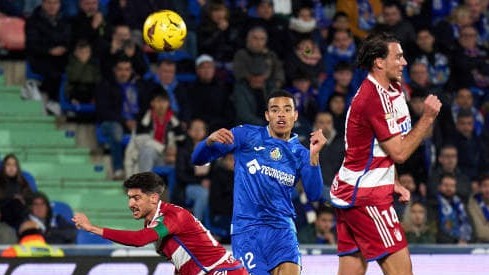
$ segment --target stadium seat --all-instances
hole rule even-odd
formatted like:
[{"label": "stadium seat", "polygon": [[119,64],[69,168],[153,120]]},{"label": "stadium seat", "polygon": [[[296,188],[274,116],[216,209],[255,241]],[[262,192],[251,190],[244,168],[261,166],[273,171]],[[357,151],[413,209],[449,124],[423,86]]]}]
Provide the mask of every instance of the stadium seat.
[{"label": "stadium seat", "polygon": [[96,112],[95,111],[95,104],[72,104],[69,99],[66,93],[65,86],[66,86],[67,78],[65,74],[63,74],[60,85],[59,92],[59,101],[61,109],[65,114],[70,114],[70,112],[72,112],[76,114],[78,113],[82,113],[87,114]]},{"label": "stadium seat", "polygon": [[36,80],[42,82],[44,78],[43,76],[33,71],[31,66],[29,62],[27,60],[26,62],[26,80]]},{"label": "stadium seat", "polygon": [[[101,125],[97,125],[96,128],[96,136],[97,142],[101,145],[106,145],[108,144],[108,140],[106,136],[104,135],[101,127],[99,126]],[[122,143],[124,147],[129,143],[131,138],[131,134],[124,134],[122,139]]]},{"label": "stadium seat", "polygon": [[51,201],[51,206],[53,214],[57,214],[62,216],[66,221],[71,221],[71,220],[73,216],[73,211],[71,207],[66,203],[59,201]]},{"label": "stadium seat", "polygon": [[157,59],[158,61],[165,60],[170,60],[177,63],[184,60],[191,60],[192,58],[190,54],[183,50],[175,50],[177,51],[166,52],[162,52],[158,54]]},{"label": "stadium seat", "polygon": [[195,82],[197,78],[196,74],[192,73],[177,73],[176,75],[176,79],[180,82],[190,83]]},{"label": "stadium seat", "polygon": [[36,181],[33,175],[30,173],[26,171],[22,171],[22,175],[25,179],[28,182],[29,186],[33,192],[37,192],[38,190]]},{"label": "stadium seat", "polygon": [[79,245],[108,245],[113,244],[112,242],[92,233],[84,231],[85,230],[78,230],[76,243]]}]

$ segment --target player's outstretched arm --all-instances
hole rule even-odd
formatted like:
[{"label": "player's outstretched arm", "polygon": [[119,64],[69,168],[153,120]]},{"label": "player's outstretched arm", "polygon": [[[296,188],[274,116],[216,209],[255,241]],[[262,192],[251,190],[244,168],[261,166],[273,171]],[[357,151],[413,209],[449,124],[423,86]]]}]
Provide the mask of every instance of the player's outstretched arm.
[{"label": "player's outstretched arm", "polygon": [[87,216],[83,213],[75,213],[74,218],[73,216],[72,220],[75,224],[75,226],[79,229],[81,229],[95,234],[101,236],[103,235],[103,229],[94,225],[93,226]]},{"label": "player's outstretched arm", "polygon": [[435,120],[440,110],[442,104],[436,95],[429,95],[425,100],[423,114],[412,130],[403,138],[399,135],[397,135],[385,141],[380,144],[383,150],[397,163],[402,163],[408,159],[421,143]]},{"label": "player's outstretched arm", "polygon": [[225,144],[232,144],[234,141],[234,137],[233,133],[229,130],[224,128],[222,128],[210,134],[206,140],[206,146],[210,146],[216,142],[222,143]]},{"label": "player's outstretched arm", "polygon": [[143,246],[158,240],[158,236],[157,232],[153,229],[149,228],[145,228],[141,230],[137,231],[122,230],[118,230],[107,228],[101,228],[92,224],[84,213],[76,213],[72,219],[78,229],[81,229],[98,235],[115,242],[126,245],[133,246]]},{"label": "player's outstretched arm", "polygon": [[199,143],[195,148],[192,154],[192,163],[196,165],[203,165],[218,158],[219,157],[223,156],[234,148],[234,135],[232,131],[224,128],[222,128],[212,133],[204,140]]}]

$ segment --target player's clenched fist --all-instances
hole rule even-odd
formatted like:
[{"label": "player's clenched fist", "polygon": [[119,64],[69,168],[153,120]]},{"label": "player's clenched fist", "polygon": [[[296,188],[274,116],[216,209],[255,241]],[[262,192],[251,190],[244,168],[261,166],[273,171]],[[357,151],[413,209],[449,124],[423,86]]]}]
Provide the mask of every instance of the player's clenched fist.
[{"label": "player's clenched fist", "polygon": [[311,165],[318,165],[319,161],[319,153],[323,146],[326,144],[327,140],[323,134],[321,129],[319,129],[311,133],[310,144],[310,153]]},{"label": "player's clenched fist", "polygon": [[437,116],[441,108],[442,104],[436,95],[428,95],[424,102],[424,114],[429,117],[434,118]]},{"label": "player's clenched fist", "polygon": [[231,131],[227,129],[223,128],[220,129],[214,132],[207,138],[206,143],[209,146],[216,142],[222,143],[225,144],[232,144],[234,140],[234,137]]},{"label": "player's clenched fist", "polygon": [[82,229],[88,231],[91,224],[89,220],[85,214],[81,213],[76,213],[72,219],[72,220],[75,224],[75,225],[78,229]]}]

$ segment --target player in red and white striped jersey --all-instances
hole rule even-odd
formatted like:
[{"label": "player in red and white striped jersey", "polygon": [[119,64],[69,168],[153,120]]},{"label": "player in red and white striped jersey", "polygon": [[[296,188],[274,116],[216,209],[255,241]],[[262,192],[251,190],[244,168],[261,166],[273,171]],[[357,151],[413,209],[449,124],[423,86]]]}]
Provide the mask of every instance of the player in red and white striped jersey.
[{"label": "player in red and white striped jersey", "polygon": [[138,231],[117,230],[108,228],[101,228],[91,224],[88,218],[82,213],[75,214],[73,221],[78,228],[94,233],[112,241],[131,246],[143,246],[151,243],[155,243],[156,252],[168,258],[175,265],[175,274],[189,275],[206,274],[244,275],[248,273],[240,261],[234,259],[219,242],[214,239],[210,233],[191,213],[180,207],[160,200],[164,187],[162,179],[156,174],[149,172],[144,172],[132,176],[123,183],[129,200],[129,206],[135,219],[144,219],[145,228]]},{"label": "player in red and white striped jersey", "polygon": [[401,201],[409,201],[411,193],[396,182],[396,173],[394,163],[402,163],[412,154],[419,145],[438,114],[441,104],[437,97],[433,95],[428,96],[424,103],[424,112],[416,125],[411,130],[411,121],[408,108],[400,86],[403,69],[407,64],[398,40],[390,35],[381,33],[372,35],[365,40],[358,54],[358,64],[369,71],[369,75],[362,83],[348,110],[345,131],[345,158],[341,167],[332,184],[331,193],[332,204],[336,207],[338,239],[338,250],[340,258],[339,274],[365,274],[368,261],[377,260],[385,274],[412,274],[412,268],[406,239],[393,206],[393,193],[399,193]]}]

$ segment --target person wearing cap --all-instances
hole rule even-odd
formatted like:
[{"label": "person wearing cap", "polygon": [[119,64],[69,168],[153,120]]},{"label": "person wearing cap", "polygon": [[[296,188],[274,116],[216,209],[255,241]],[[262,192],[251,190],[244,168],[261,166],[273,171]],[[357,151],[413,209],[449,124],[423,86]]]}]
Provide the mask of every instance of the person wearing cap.
[{"label": "person wearing cap", "polygon": [[233,91],[232,98],[236,112],[236,123],[241,124],[266,125],[266,121],[262,117],[263,112],[266,110],[266,98],[269,94],[271,90],[267,85],[267,75],[269,75],[269,66],[264,59],[253,59],[249,68],[249,74],[247,78],[236,82]]},{"label": "person wearing cap", "polygon": [[274,88],[281,88],[285,81],[285,75],[282,63],[275,52],[271,50],[267,47],[268,35],[266,30],[260,26],[255,26],[248,31],[246,38],[246,47],[237,51],[233,60],[233,69],[234,75],[237,80],[246,79],[251,74],[250,71],[255,59],[261,59],[266,61],[270,67],[269,74],[267,77],[268,80]]},{"label": "person wearing cap", "polygon": [[197,80],[188,88],[188,97],[191,114],[192,119],[198,118],[204,120],[211,131],[213,131],[223,127],[229,127],[233,123],[234,115],[233,109],[230,100],[230,88],[217,81],[215,76],[216,66],[214,60],[210,55],[202,54],[196,59],[195,66]]}]

